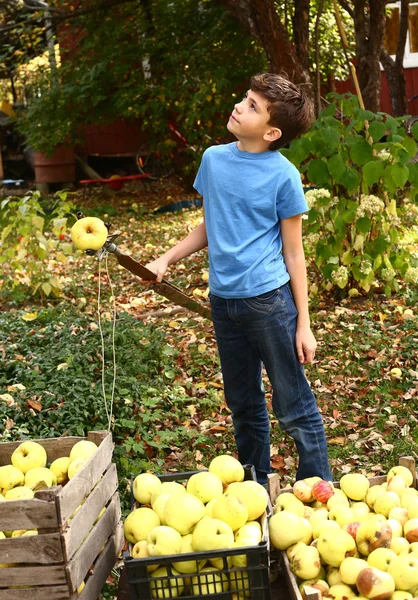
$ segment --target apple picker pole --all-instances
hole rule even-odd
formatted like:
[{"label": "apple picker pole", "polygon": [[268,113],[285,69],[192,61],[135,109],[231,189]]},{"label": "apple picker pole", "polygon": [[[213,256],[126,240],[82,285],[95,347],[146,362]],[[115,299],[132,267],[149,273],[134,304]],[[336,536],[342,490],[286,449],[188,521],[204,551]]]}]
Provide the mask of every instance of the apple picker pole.
[{"label": "apple picker pole", "polygon": [[[120,265],[135,275],[145,280],[152,281],[156,279],[156,275],[137,260],[133,259],[129,254],[124,253],[116,246],[115,241],[121,234],[121,232],[117,232],[109,235],[101,250],[86,250],[86,253],[91,256],[96,256],[100,262],[107,254],[114,254]],[[177,287],[163,279],[161,283],[155,283],[153,289],[159,294],[165,297],[172,302],[200,315],[212,321],[210,309],[192,298],[183,292]],[[83,217],[82,212],[76,212],[79,219]],[[110,223],[105,223],[108,230],[110,229]]]}]

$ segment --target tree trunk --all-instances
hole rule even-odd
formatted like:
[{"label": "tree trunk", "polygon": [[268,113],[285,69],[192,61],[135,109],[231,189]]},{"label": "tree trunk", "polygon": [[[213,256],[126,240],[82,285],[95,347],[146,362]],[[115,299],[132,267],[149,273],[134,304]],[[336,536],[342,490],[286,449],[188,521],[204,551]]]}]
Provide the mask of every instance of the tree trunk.
[{"label": "tree trunk", "polygon": [[356,0],[354,3],[354,23],[356,42],[356,52],[358,63],[357,71],[358,79],[364,102],[366,108],[375,112],[380,109],[381,76],[379,60],[383,48],[385,25],[385,10],[386,0],[371,0],[367,3],[366,0]]},{"label": "tree trunk", "polygon": [[309,18],[310,0],[295,0],[294,6],[293,29],[297,56],[303,69],[307,72],[309,71],[310,62],[309,55]]},{"label": "tree trunk", "polygon": [[[290,41],[287,33],[277,14],[274,0],[219,0],[229,11],[250,33],[263,47],[268,59],[270,72],[279,73],[286,73],[289,78],[296,83],[310,84],[310,76],[308,70],[301,63],[294,46]],[[312,90],[308,88],[307,92],[312,94]]]},{"label": "tree trunk", "polygon": [[395,60],[389,55],[385,48],[382,48],[380,60],[384,68],[389,88],[393,116],[401,116],[407,113],[406,90],[406,84],[403,69],[403,63],[409,20],[409,0],[402,0],[401,4],[400,27]]}]

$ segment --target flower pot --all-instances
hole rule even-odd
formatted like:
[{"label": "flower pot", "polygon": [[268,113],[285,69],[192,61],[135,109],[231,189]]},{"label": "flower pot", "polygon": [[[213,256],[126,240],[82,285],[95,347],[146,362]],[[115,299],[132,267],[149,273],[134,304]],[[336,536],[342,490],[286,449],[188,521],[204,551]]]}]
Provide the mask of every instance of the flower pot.
[{"label": "flower pot", "polygon": [[48,183],[71,182],[75,180],[75,167],[74,148],[63,145],[58,145],[53,155],[47,156],[39,152],[34,151],[33,160],[33,164],[35,172],[35,177],[36,183]]}]

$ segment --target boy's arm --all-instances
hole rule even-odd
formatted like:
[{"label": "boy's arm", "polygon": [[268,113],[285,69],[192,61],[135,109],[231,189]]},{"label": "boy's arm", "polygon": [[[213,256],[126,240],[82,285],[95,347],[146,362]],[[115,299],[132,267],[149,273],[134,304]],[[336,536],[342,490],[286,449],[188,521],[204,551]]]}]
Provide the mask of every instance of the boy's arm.
[{"label": "boy's arm", "polygon": [[157,274],[156,282],[161,282],[167,269],[169,266],[201,249],[205,248],[208,244],[205,222],[204,219],[196,228],[191,231],[189,235],[157,259],[147,264],[146,267],[153,272]]},{"label": "boy's arm", "polygon": [[317,344],[313,334],[310,328],[310,322],[308,306],[308,298],[306,266],[302,240],[302,215],[298,215],[281,221],[282,246],[282,250],[285,263],[290,276],[290,283],[296,306],[299,314],[298,317],[296,335],[296,348],[300,363],[303,364],[311,363],[314,357]]}]

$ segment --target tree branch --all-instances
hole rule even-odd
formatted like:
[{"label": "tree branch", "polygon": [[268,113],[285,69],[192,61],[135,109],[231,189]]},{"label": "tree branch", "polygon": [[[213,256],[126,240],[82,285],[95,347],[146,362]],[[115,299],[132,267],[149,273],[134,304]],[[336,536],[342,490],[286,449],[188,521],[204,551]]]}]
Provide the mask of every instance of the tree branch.
[{"label": "tree branch", "polygon": [[401,9],[398,41],[395,60],[396,65],[402,68],[405,51],[405,48],[408,30],[409,20],[409,0],[401,0]]}]

